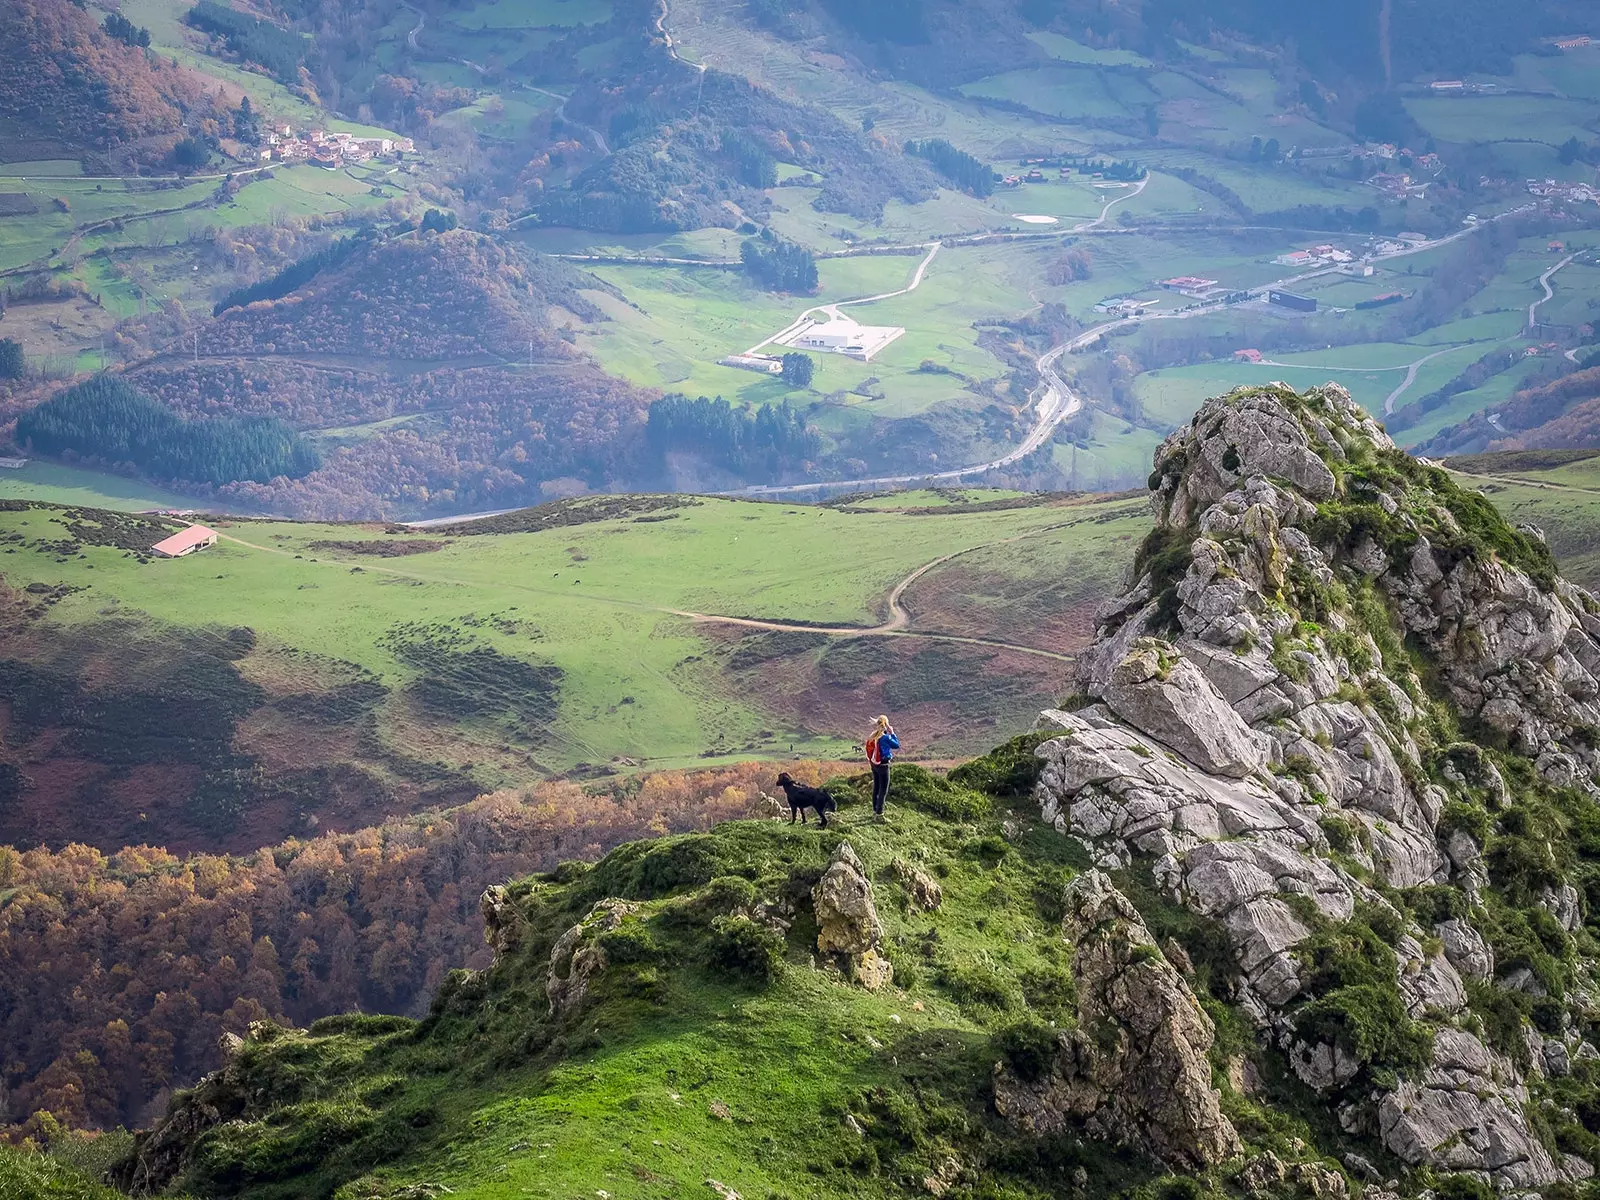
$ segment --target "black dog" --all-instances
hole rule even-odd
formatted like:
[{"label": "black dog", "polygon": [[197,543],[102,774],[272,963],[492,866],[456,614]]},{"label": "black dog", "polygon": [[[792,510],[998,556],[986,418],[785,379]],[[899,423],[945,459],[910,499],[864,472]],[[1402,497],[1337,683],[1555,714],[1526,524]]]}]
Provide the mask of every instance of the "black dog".
[{"label": "black dog", "polygon": [[786,771],[778,776],[775,784],[785,792],[791,809],[790,824],[794,824],[797,813],[801,823],[806,823],[806,809],[817,810],[820,826],[827,827],[827,813],[837,811],[837,804],[825,790],[797,783]]}]

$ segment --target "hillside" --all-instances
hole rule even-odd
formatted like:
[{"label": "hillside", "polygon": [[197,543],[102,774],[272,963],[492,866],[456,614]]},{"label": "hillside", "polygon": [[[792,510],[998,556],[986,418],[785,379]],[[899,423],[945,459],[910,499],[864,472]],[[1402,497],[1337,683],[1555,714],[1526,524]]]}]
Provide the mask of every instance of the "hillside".
[{"label": "hillside", "polygon": [[300,517],[346,519],[468,511],[536,502],[549,481],[600,489],[640,474],[640,442],[649,395],[608,376],[564,341],[558,324],[605,319],[579,289],[604,289],[553,260],[526,256],[476,234],[459,232],[347,243],[355,249],[286,295],[226,309],[165,353],[134,363],[122,376],[133,386],[185,416],[275,416],[308,433],[332,430],[322,467],[303,478],[223,487],[225,501]]},{"label": "hillside", "polygon": [[1342,390],[1267,388],[1213,399],[1162,450],[1150,479],[1158,520],[1077,671],[1077,695],[1040,715],[1037,731],[943,777],[901,766],[887,826],[865,816],[861,778],[831,781],[843,807],[827,831],[743,820],[697,836],[649,840],[484,893],[492,966],[450,976],[422,1022],[350,1014],[299,1031],[254,1024],[221,1070],[174,1103],[111,1174],[139,1193],[175,1186],[214,1196],[692,1194],[1003,1195],[1489,1196],[1489,1188],[1563,1196],[1593,1176],[1600,1154],[1589,891],[1599,850],[1592,802],[1600,645],[1593,598],[1560,578],[1542,541],[1507,524],[1484,499],[1401,454]]},{"label": "hillside", "polygon": [[[1135,502],[1068,497],[996,497],[975,491],[821,508],[661,496],[581,498],[444,530],[217,520],[219,546],[175,563],[145,554],[173,522],[0,500],[0,761],[11,782],[0,809],[0,845],[89,843],[106,853],[145,842],[176,851],[245,852],[311,831],[348,830],[558,775],[587,778],[736,758],[838,754],[856,741],[863,714],[893,709],[913,729],[919,757],[973,753],[1062,692],[1069,664],[1145,522]],[[883,544],[869,562],[858,554],[862,543]]]},{"label": "hillside", "polygon": [[1580,448],[1594,445],[1600,435],[1600,369],[1590,367],[1541,386],[1518,391],[1505,403],[1441,432],[1422,452],[1446,455],[1485,450],[1546,449]]},{"label": "hillside", "polygon": [[196,82],[172,66],[104,33],[96,15],[69,0],[15,0],[0,11],[0,160],[43,159],[90,154],[153,161],[167,154],[192,110],[209,111],[209,102]]},{"label": "hillside", "polygon": [[[55,851],[0,849],[0,1038],[10,1049],[0,1127],[39,1135],[41,1109],[72,1129],[146,1126],[158,1116],[168,1091],[222,1065],[220,1034],[242,1034],[254,1019],[299,1026],[347,1009],[420,1015],[451,970],[489,964],[477,898],[487,886],[577,857],[593,858],[622,840],[705,828],[718,820],[766,814],[776,765],[745,763],[690,772],[660,772],[599,785],[555,783],[482,797],[457,809],[427,813],[341,834],[306,835],[238,857],[199,853],[180,856],[150,845],[131,845],[107,856],[75,842]],[[799,778],[820,780],[820,764],[786,763]],[[180,981],[170,974],[179,961],[190,963]]]}]

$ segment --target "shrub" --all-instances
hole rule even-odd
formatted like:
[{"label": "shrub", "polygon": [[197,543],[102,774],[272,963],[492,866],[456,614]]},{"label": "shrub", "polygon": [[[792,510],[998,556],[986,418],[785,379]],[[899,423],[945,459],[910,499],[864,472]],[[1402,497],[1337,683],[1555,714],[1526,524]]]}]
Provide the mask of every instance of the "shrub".
[{"label": "shrub", "polygon": [[1474,1175],[1462,1174],[1445,1175],[1437,1181],[1434,1188],[1436,1200],[1495,1200],[1497,1194],[1488,1182]]},{"label": "shrub", "polygon": [[771,982],[781,973],[783,944],[779,937],[764,926],[743,916],[718,917],[713,923],[713,930],[707,946],[708,961],[715,970],[727,975],[763,984]]},{"label": "shrub", "polygon": [[951,770],[946,778],[952,784],[1001,797],[1021,797],[1031,794],[1044,765],[1035,753],[1036,748],[1054,735],[1046,731],[1017,736],[980,757]]},{"label": "shrub", "polygon": [[22,345],[14,339],[0,339],[0,379],[14,379],[21,378],[25,371],[25,359]]},{"label": "shrub", "polygon": [[596,940],[611,964],[625,965],[651,962],[658,956],[659,950],[648,928],[636,922],[629,922],[604,933]]},{"label": "shrub", "polygon": [[1037,1082],[1050,1074],[1056,1054],[1058,1036],[1056,1030],[1038,1020],[1026,1019],[1007,1026],[995,1034],[993,1040],[999,1056],[1017,1076],[1026,1082]]},{"label": "shrub", "polygon": [[941,817],[952,820],[971,820],[985,815],[992,809],[988,797],[946,777],[935,776],[924,768],[911,764],[897,764],[894,769],[890,796],[891,802],[907,803]]}]

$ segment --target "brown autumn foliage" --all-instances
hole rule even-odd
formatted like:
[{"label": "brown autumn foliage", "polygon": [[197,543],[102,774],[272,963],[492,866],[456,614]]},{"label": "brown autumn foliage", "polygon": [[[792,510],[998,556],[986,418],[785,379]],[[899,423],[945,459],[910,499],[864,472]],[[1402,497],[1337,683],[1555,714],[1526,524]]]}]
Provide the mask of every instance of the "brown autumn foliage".
[{"label": "brown autumn foliage", "polygon": [[163,154],[183,125],[186,112],[205,98],[198,86],[170,64],[104,34],[96,11],[75,5],[68,0],[7,0],[0,12],[0,147],[19,139],[36,151],[53,145],[59,153],[76,150],[109,151],[148,139],[166,138],[158,152]]},{"label": "brown autumn foliage", "polygon": [[[0,1125],[20,1133],[35,1113],[48,1112],[67,1125],[95,1128],[147,1122],[171,1092],[219,1064],[218,1036],[260,1019],[303,1025],[323,1015],[352,1010],[418,1014],[449,969],[487,965],[477,898],[489,884],[574,859],[593,859],[626,840],[705,828],[718,821],[775,811],[762,798],[778,769],[770,764],[748,763],[725,767],[658,773],[590,787],[564,781],[490,795],[451,811],[413,816],[352,833],[293,840],[238,858],[200,854],[182,858],[146,845],[108,855],[82,845],[24,851],[0,846]],[[826,763],[783,764],[803,781],[820,782]]]},{"label": "brown autumn foliage", "polygon": [[274,416],[302,429],[356,426],[407,415],[420,418],[331,449],[321,468],[303,479],[229,485],[225,497],[286,515],[316,519],[369,519],[538,503],[543,481],[572,477],[599,491],[629,480],[634,472],[650,396],[608,375],[564,340],[549,313],[564,310],[584,320],[605,319],[582,292],[606,286],[556,260],[526,255],[465,230],[415,239],[391,239],[364,250],[286,297],[229,310],[199,330],[199,360],[177,347],[128,369],[129,383],[189,416]]}]

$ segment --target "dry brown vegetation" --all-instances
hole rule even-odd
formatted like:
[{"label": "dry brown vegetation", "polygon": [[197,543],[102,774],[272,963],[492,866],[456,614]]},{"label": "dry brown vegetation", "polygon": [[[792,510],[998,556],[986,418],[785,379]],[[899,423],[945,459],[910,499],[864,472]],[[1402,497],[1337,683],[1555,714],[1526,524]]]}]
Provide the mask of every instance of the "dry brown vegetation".
[{"label": "dry brown vegetation", "polygon": [[[247,856],[177,855],[146,845],[108,855],[84,845],[22,851],[0,846],[0,1046],[0,1123],[23,1127],[40,1110],[72,1125],[104,1127],[149,1120],[168,1094],[219,1063],[218,1036],[260,1018],[298,1024],[348,1010],[418,1012],[450,969],[487,964],[477,897],[487,885],[573,859],[593,859],[622,841],[708,827],[720,820],[776,812],[763,798],[779,767],[746,762],[730,767],[658,773],[588,786],[562,782],[489,795],[454,810],[405,818],[355,832],[284,842]],[[802,781],[820,782],[825,763],[784,763]]]},{"label": "dry brown vegetation", "polygon": [[210,103],[201,90],[175,67],[104,34],[94,13],[64,0],[9,0],[0,7],[0,158],[41,158],[78,151],[110,152],[155,138],[157,144],[138,147],[143,158],[164,156],[193,106]]}]

